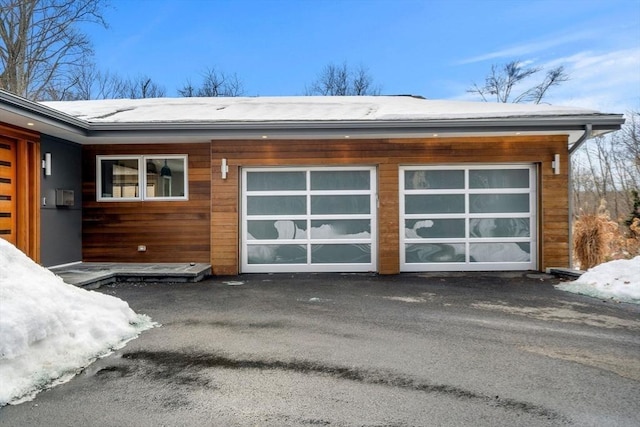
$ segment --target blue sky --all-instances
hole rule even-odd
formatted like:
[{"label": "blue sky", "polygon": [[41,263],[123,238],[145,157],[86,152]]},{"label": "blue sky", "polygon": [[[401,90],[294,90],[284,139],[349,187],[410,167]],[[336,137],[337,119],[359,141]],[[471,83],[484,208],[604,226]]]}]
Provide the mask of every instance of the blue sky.
[{"label": "blue sky", "polygon": [[236,73],[243,83],[246,96],[301,95],[326,64],[347,62],[350,67],[365,66],[384,94],[414,94],[433,99],[475,99],[465,92],[473,82],[482,83],[491,66],[517,60],[546,69],[559,65],[565,65],[571,79],[552,92],[547,102],[621,113],[631,109],[640,110],[640,0],[298,0],[111,0],[111,6],[104,14],[110,28],[92,27],[88,31],[94,43],[98,67],[128,77],[144,74],[166,87],[168,96],[177,96],[177,90],[189,79],[196,84],[207,67],[227,73]]}]

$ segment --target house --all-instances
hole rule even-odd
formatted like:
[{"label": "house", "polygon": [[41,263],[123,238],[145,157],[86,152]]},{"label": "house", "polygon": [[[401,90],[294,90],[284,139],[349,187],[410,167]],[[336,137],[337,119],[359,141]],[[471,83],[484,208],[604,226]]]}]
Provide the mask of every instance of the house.
[{"label": "house", "polygon": [[261,272],[376,272],[383,274],[423,271],[534,270],[570,266],[569,156],[584,140],[620,129],[623,115],[566,107],[429,100],[411,96],[204,98],[111,100],[35,103],[0,90],[0,233],[46,267],[79,261],[106,262],[209,262],[215,275]]}]

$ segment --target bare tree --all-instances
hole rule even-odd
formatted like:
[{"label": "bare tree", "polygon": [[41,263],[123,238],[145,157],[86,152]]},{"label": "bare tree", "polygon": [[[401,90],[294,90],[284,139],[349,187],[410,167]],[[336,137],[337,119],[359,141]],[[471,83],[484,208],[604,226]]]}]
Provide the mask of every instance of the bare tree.
[{"label": "bare tree", "polygon": [[71,70],[77,67],[88,57],[92,55],[92,46],[89,39],[79,28],[80,24],[89,23],[96,23],[107,27],[102,15],[105,0],[0,0],[0,66],[0,88],[28,98],[37,100],[55,93],[64,95],[70,84],[67,80]]},{"label": "bare tree", "polygon": [[228,74],[218,71],[214,68],[209,68],[202,74],[202,84],[198,87],[194,86],[189,79],[182,88],[177,90],[181,96],[188,97],[235,97],[242,96],[244,92],[243,85],[241,81],[236,74]]},{"label": "bare tree", "polygon": [[526,67],[521,61],[512,61],[500,67],[493,65],[490,73],[485,79],[484,85],[480,86],[476,83],[466,92],[479,95],[483,101],[487,102],[494,98],[496,102],[507,103],[507,102],[518,103],[532,103],[539,104],[544,98],[552,87],[559,85],[569,79],[562,65],[547,71],[543,80],[526,89],[521,91],[518,95],[514,95],[514,90],[518,88],[526,82],[531,77],[542,71],[542,67]]},{"label": "bare tree", "polygon": [[141,75],[128,81],[126,91],[128,93],[128,97],[132,99],[147,98],[155,98],[164,97],[166,94],[166,89],[162,86],[156,83],[149,77],[145,75]]},{"label": "bare tree", "polygon": [[95,95],[85,99],[106,99],[125,98],[127,94],[129,82],[117,74],[108,71],[98,71],[94,83],[95,91]]},{"label": "bare tree", "polygon": [[330,64],[326,65],[318,76],[305,91],[305,95],[340,96],[353,96],[376,95],[380,95],[380,87],[375,85],[372,77],[367,68],[360,66],[354,70],[349,69],[347,62],[340,65]]},{"label": "bare tree", "polygon": [[640,111],[627,113],[627,121],[620,131],[588,141],[577,153],[572,159],[572,181],[575,207],[584,212],[595,212],[601,201],[605,201],[612,218],[617,220],[627,215],[633,208],[633,191],[640,189]]}]

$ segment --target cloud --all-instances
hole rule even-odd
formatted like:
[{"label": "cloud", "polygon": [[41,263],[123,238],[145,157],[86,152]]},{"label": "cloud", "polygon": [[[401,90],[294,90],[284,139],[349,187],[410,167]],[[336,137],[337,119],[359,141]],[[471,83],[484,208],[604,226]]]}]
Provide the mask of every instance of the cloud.
[{"label": "cloud", "polygon": [[582,31],[580,32],[574,32],[560,36],[556,35],[545,39],[521,44],[492,52],[461,60],[456,65],[463,65],[501,58],[509,58],[520,57],[547,50],[557,46],[592,38],[593,34],[588,31]]},{"label": "cloud", "polygon": [[571,79],[550,91],[550,95],[546,101],[555,104],[567,104],[609,112],[623,113],[628,110],[640,108],[640,47],[636,48],[624,49],[608,52],[599,52],[585,51],[566,57],[557,58],[542,65],[546,70],[563,64]]},{"label": "cloud", "polygon": [[[569,80],[555,87],[551,88],[543,102],[555,105],[563,105],[601,111],[607,113],[625,113],[631,110],[640,110],[640,47],[621,49],[606,52],[586,50],[566,56],[557,57],[547,61],[531,60],[526,60],[528,65],[540,67],[541,71],[513,89],[513,94],[517,95],[541,81],[546,71],[562,65],[569,76]],[[470,85],[463,85],[458,82],[448,81],[449,91],[455,94],[451,99],[479,101],[479,96],[466,92]]]}]

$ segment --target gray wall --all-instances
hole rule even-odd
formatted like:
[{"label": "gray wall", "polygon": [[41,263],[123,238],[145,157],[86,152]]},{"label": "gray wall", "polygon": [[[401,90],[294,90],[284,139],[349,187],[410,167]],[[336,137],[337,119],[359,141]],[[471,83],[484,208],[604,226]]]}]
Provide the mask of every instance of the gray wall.
[{"label": "gray wall", "polygon": [[[41,190],[41,264],[48,267],[82,260],[82,175],[81,171],[82,159],[82,150],[80,145],[48,136],[42,134],[41,141],[41,154],[43,159],[46,153],[51,153],[52,161],[52,171],[50,176],[45,176],[45,171],[42,169]],[[74,190],[74,206],[56,206],[56,189]]]}]

